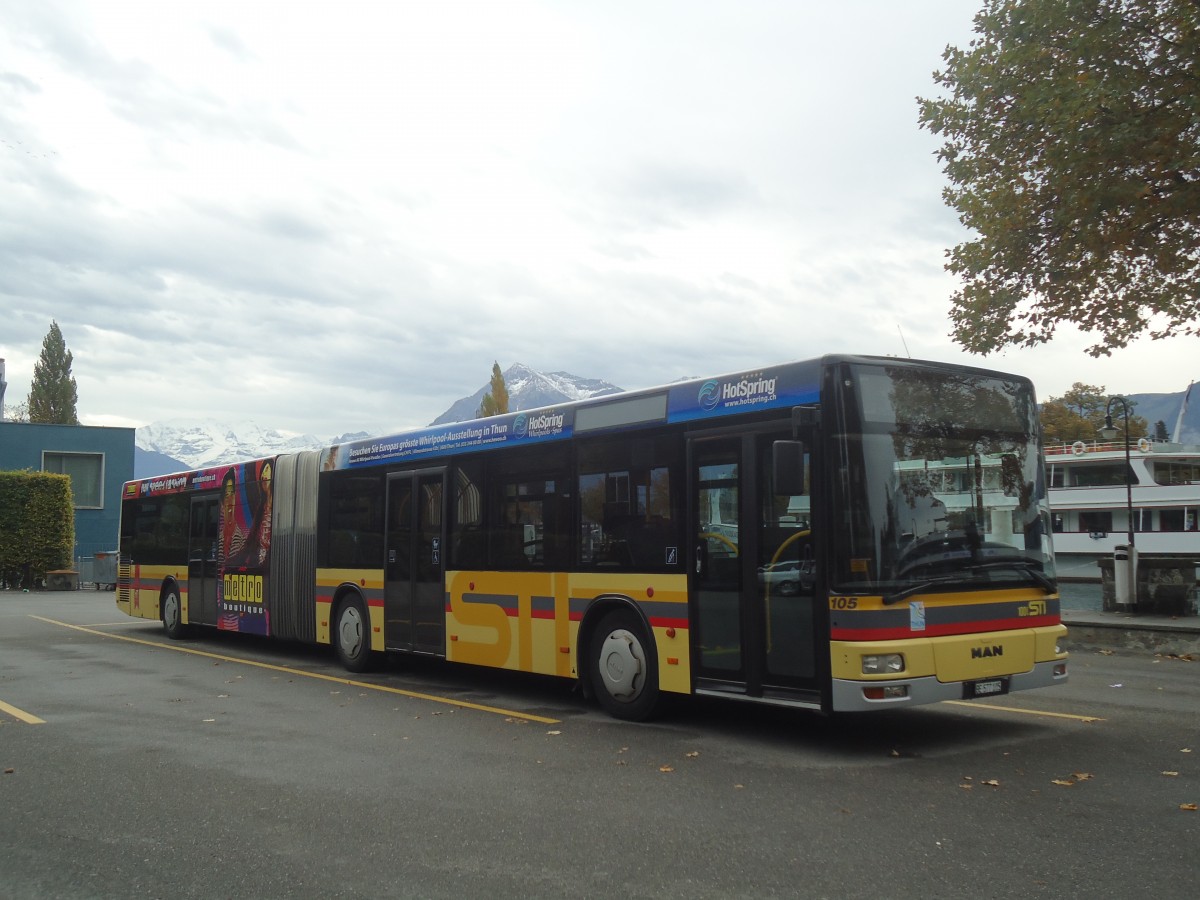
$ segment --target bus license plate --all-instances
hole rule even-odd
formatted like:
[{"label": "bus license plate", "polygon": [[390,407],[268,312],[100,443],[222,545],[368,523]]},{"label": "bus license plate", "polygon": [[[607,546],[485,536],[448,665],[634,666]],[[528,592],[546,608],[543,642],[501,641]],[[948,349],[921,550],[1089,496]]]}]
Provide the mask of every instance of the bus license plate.
[{"label": "bus license plate", "polygon": [[1005,694],[1007,693],[1008,684],[1006,679],[992,679],[968,683],[965,687],[966,698],[974,698]]}]

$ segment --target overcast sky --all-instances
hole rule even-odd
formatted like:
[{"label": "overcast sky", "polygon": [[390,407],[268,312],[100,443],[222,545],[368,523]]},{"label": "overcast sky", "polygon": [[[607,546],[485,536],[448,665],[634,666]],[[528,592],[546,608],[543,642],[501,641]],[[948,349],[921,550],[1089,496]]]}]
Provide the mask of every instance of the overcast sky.
[{"label": "overcast sky", "polygon": [[7,359],[8,406],[25,401],[42,340],[56,319],[72,352],[83,424],[118,425],[209,418],[327,436],[423,425],[486,382],[493,361],[604,379],[628,389],[842,351],[965,361],[1029,375],[1043,399],[1081,381],[1129,393],[1178,391],[1200,374],[1194,339],[1148,342],[1098,361],[1084,354],[1090,338],[1066,331],[1048,347],[981,358],[962,353],[948,337],[952,279],[943,270],[945,249],[965,238],[954,212],[943,205],[935,138],[917,127],[916,95],[930,95],[943,47],[968,43],[975,4],[964,0],[809,2],[262,2],[69,2],[0,0],[0,357]]}]

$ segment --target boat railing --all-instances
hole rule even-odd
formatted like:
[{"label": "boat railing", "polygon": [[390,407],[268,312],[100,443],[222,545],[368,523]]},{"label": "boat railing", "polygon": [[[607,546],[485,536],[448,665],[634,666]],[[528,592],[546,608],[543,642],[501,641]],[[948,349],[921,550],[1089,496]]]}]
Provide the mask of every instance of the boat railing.
[{"label": "boat railing", "polygon": [[[1092,453],[1112,451],[1123,452],[1125,448],[1124,441],[1077,441],[1072,443],[1064,443],[1048,445],[1045,450],[1046,456],[1082,456]],[[1150,448],[1151,442],[1144,438],[1129,442],[1131,452],[1147,452]]]}]

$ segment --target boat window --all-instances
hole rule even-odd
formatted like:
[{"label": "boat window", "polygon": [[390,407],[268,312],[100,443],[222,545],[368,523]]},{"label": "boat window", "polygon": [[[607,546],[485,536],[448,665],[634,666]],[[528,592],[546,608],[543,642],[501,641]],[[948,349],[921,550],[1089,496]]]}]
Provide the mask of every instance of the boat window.
[{"label": "boat window", "polygon": [[1182,462],[1159,462],[1154,464],[1153,469],[1154,479],[1157,484],[1164,485],[1186,485],[1200,482],[1200,465]]},{"label": "boat window", "polygon": [[1075,466],[1072,470],[1071,486],[1078,487],[1085,487],[1119,485],[1126,484],[1127,472],[1130,480],[1136,485],[1137,479],[1131,469],[1127,469],[1126,464],[1122,461],[1116,461]]}]

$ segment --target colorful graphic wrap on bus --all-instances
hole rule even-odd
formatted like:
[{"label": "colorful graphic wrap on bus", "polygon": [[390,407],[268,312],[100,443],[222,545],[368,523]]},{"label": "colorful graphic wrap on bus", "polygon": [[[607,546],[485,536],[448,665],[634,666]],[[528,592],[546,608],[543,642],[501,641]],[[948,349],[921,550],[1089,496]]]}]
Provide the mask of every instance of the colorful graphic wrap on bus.
[{"label": "colorful graphic wrap on bus", "polygon": [[266,591],[264,582],[269,573],[274,459],[265,459],[229,466],[215,467],[196,472],[152,478],[130,483],[125,488],[126,499],[147,498],[178,494],[220,491],[218,530],[214,546],[197,551],[205,554],[209,562],[216,561],[217,628],[269,635],[269,612],[265,604]]},{"label": "colorful graphic wrap on bus", "polygon": [[269,573],[274,460],[268,459],[228,467],[222,476],[218,545],[217,624],[220,629],[269,635],[269,614],[265,604],[264,580]]}]

